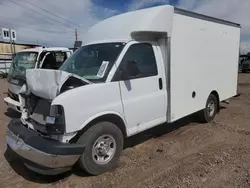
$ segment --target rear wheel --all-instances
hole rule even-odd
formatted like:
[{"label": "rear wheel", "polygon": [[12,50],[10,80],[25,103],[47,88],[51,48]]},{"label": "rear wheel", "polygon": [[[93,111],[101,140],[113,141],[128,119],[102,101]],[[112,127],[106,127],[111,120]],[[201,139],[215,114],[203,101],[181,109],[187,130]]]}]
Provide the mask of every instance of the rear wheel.
[{"label": "rear wheel", "polygon": [[85,150],[78,162],[79,162],[81,168],[88,173],[92,175],[98,175],[109,171],[114,168],[118,161],[121,153],[123,149],[123,135],[121,131],[115,124],[108,122],[101,122],[96,124],[91,127],[79,138],[78,143],[85,144]]},{"label": "rear wheel", "polygon": [[202,122],[204,123],[208,123],[212,121],[215,117],[218,111],[218,101],[217,97],[213,94],[210,94],[207,100],[206,104],[205,109],[200,112],[200,117]]}]

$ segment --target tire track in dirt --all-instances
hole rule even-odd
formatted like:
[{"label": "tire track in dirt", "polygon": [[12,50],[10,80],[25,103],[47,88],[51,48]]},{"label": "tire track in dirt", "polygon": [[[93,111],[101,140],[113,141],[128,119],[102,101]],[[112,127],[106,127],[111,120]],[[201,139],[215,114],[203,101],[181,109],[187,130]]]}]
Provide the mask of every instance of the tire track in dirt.
[{"label": "tire track in dirt", "polygon": [[[208,149],[201,150],[202,155],[193,154],[182,160],[178,164],[174,169],[157,174],[156,179],[155,177],[147,179],[141,182],[139,187],[177,187],[181,185],[185,187],[212,187],[210,188],[219,187],[229,187],[224,184],[233,184],[229,181],[240,171],[245,171],[244,167],[248,160],[241,158],[239,159],[237,155],[235,155],[235,151],[237,151],[241,148],[237,148],[237,145],[226,145],[218,144],[213,146],[213,149],[208,150]],[[243,152],[246,156],[250,156],[250,147],[244,148],[248,152]]]},{"label": "tire track in dirt", "polygon": [[178,134],[174,134],[174,138],[178,138],[179,142],[185,141],[181,148],[177,149],[175,152],[175,154],[165,159],[163,163],[154,164],[152,167],[134,177],[130,184],[126,183],[120,183],[126,185],[120,187],[130,187],[137,183],[142,182],[146,179],[148,178],[150,179],[154,179],[169,171],[170,171],[179,166],[180,162],[194,155],[197,156],[197,154],[206,149],[216,147],[217,145],[221,146],[221,143],[231,135],[226,131],[222,133],[216,130],[209,129],[208,127],[200,127],[200,131],[195,132],[197,131],[192,130],[192,129],[196,129],[197,130],[197,127],[195,127],[183,132],[179,135]]},{"label": "tire track in dirt", "polygon": [[241,135],[250,135],[250,130],[242,129],[240,129],[236,127],[232,127],[228,126],[225,124],[218,122],[214,121],[211,125],[213,127],[217,127],[222,129],[233,133],[237,133]]}]

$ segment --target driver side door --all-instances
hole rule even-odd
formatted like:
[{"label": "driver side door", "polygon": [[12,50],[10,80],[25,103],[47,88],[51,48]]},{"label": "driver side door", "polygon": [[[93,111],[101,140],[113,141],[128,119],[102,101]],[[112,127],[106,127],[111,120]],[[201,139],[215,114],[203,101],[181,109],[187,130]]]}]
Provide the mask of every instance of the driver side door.
[{"label": "driver side door", "polygon": [[[128,62],[135,62],[139,72],[137,75],[129,76],[125,79],[117,73],[115,77],[116,77],[120,84],[121,96],[125,117],[127,123],[129,135],[135,134],[142,131],[162,123],[166,121],[166,89],[163,83],[163,70],[160,65],[162,65],[156,60],[160,60],[158,59],[155,54],[159,53],[157,46],[150,42],[146,42],[140,43],[136,42],[132,42],[132,43],[125,54],[119,66],[118,71],[125,68]],[[128,72],[132,70],[127,70]]]}]

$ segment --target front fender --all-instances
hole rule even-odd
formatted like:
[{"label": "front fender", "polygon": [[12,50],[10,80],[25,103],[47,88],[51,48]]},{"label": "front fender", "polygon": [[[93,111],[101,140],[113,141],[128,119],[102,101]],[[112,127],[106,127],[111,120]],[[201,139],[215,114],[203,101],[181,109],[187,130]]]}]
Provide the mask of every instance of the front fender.
[{"label": "front fender", "polygon": [[88,119],[84,122],[82,124],[80,130],[81,130],[85,127],[90,123],[100,117],[102,117],[106,115],[114,115],[119,117],[123,122],[126,127],[126,121],[124,117],[121,113],[113,111],[104,111],[102,112],[101,112],[97,114],[96,114]]},{"label": "front fender", "polygon": [[76,88],[65,92],[56,97],[52,102],[52,105],[62,105],[64,109],[65,117],[66,129],[66,133],[76,132],[80,130],[90,122],[94,119],[103,114],[104,116],[107,112],[111,112],[118,115],[124,119],[123,111],[120,93],[119,84],[118,82],[109,82],[111,83],[91,84],[87,85]]}]

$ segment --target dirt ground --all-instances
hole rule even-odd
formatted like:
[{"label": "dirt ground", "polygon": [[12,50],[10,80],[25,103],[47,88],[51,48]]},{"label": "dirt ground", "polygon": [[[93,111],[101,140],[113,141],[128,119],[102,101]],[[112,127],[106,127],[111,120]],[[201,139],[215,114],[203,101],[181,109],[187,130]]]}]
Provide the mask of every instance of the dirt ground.
[{"label": "dirt ground", "polygon": [[[173,188],[192,187],[192,188],[199,187],[213,188],[226,187],[239,187],[241,188],[250,187],[250,85],[250,74],[239,74],[239,90],[240,96],[232,99],[229,105],[223,105],[221,111],[213,122],[209,124],[200,124],[196,122],[195,116],[188,117],[172,125],[164,124],[126,140],[126,145],[120,161],[116,169],[111,172],[98,176],[92,177],[82,173],[76,166],[72,171],[62,175],[52,177],[39,175],[30,171],[24,167],[21,161],[11,152],[6,150],[5,132],[9,119],[18,117],[18,113],[9,112],[3,102],[0,106],[0,187],[34,187],[38,188],[43,187],[74,187],[89,188],[93,187],[102,188],[112,187],[131,188],[139,187],[144,188],[162,188],[169,187]],[[7,89],[6,80],[0,80],[0,96],[2,101]]]}]

